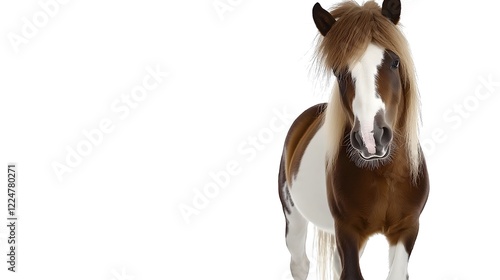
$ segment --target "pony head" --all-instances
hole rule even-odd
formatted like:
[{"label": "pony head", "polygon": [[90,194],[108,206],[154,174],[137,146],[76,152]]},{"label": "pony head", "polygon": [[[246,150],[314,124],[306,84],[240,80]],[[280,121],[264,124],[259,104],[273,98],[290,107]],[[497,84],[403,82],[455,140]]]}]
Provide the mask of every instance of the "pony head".
[{"label": "pony head", "polygon": [[[343,2],[330,11],[323,9],[318,2],[313,9],[313,19],[321,35],[317,51],[317,56],[323,70],[336,76],[336,83],[328,110],[336,110],[337,112],[327,112],[325,122],[333,131],[329,134],[341,141],[345,129],[349,129],[349,138],[351,159],[361,167],[376,167],[390,161],[393,151],[401,146],[406,152],[412,171],[417,171],[419,160],[418,131],[419,105],[413,64],[405,38],[397,27],[400,17],[401,5],[399,0],[384,0],[382,7],[372,1],[366,2],[362,7],[353,1]],[[331,153],[333,162],[339,146],[334,145]]]}]

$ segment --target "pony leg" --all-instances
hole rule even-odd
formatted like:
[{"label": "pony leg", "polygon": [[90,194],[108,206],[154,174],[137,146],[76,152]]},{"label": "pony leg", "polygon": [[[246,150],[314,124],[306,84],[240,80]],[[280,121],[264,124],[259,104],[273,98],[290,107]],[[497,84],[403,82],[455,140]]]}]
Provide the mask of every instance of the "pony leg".
[{"label": "pony leg", "polygon": [[363,254],[366,247],[367,242],[365,241],[361,246],[360,250],[359,251],[359,258],[361,258]]},{"label": "pony leg", "polygon": [[[335,247],[333,253],[333,260],[334,276],[334,280],[339,280],[342,272],[342,265],[340,257],[340,254],[337,246],[335,244]],[[366,246],[366,242],[364,242],[361,246],[360,250],[359,251],[359,257],[360,259],[363,254]]]},{"label": "pony leg", "polygon": [[342,272],[342,265],[339,251],[337,246],[336,245],[333,254],[334,254],[333,257],[334,276],[334,280],[339,280]]},{"label": "pony leg", "polygon": [[289,191],[285,176],[284,167],[284,157],[282,157],[279,172],[278,185],[279,195],[286,221],[286,228],[285,235],[287,247],[291,255],[290,269],[294,280],[306,280],[309,272],[310,262],[307,256],[305,248],[307,236],[308,221],[303,217],[295,206]]},{"label": "pony leg", "polygon": [[[338,248],[335,245],[334,253],[334,257],[333,255],[334,261],[334,280],[339,280],[341,275],[342,269],[342,265]],[[361,246],[360,250],[359,251],[359,258],[361,258],[364,252],[366,246],[366,242],[364,242]]]},{"label": "pony leg", "polygon": [[409,278],[407,269],[408,267],[408,263],[409,255],[406,251],[405,246],[400,242],[395,245],[390,246],[389,256],[390,260],[390,271],[387,280],[403,280]]},{"label": "pony leg", "polygon": [[294,280],[303,280],[307,279],[310,265],[310,262],[307,256],[305,248],[306,243],[308,222],[298,211],[294,206],[290,206],[290,212],[285,211],[286,225],[286,243],[291,256],[290,268]]},{"label": "pony leg", "polygon": [[342,267],[342,271],[340,277],[341,280],[362,280],[364,279],[361,272],[359,261],[360,254],[365,243],[365,240],[358,235],[355,230],[351,228],[347,225],[340,225],[340,224],[336,226],[336,231],[337,245],[341,261]]},{"label": "pony leg", "polygon": [[408,263],[411,252],[417,236],[418,229],[418,225],[411,230],[409,234],[404,236],[400,236],[397,241],[389,240],[390,244],[389,257],[390,271],[387,280],[394,280],[409,279],[408,272]]}]

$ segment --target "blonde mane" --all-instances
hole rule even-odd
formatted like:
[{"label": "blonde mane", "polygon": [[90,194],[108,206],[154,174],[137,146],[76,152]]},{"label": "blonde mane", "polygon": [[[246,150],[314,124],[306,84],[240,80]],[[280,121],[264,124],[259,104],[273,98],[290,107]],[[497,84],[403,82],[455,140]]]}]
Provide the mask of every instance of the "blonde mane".
[{"label": "blonde mane", "polygon": [[[418,133],[420,121],[420,103],[414,66],[406,39],[398,27],[382,15],[380,6],[372,1],[366,2],[362,7],[353,1],[346,1],[334,7],[330,12],[336,21],[330,31],[323,37],[319,39],[315,57],[321,71],[329,77],[333,70],[347,69],[350,64],[358,59],[366,49],[369,43],[374,43],[381,47],[392,51],[399,56],[401,64],[400,69],[405,105],[405,111],[402,125],[403,129],[400,133],[404,139],[411,176],[415,181],[418,174],[421,161]],[[337,82],[335,81],[330,102],[325,114],[325,123],[329,138],[328,157],[328,168],[332,168],[337,158],[339,148],[343,141],[344,133],[347,123],[347,119],[341,101]]]}]

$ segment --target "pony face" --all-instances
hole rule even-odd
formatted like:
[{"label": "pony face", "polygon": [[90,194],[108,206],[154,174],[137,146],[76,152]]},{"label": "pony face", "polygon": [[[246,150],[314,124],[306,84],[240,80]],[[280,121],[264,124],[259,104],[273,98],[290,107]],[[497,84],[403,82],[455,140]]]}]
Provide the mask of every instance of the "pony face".
[{"label": "pony face", "polygon": [[398,109],[402,100],[402,88],[399,67],[400,61],[398,56],[392,51],[383,49],[375,44],[370,44],[358,60],[350,64],[348,68],[335,73],[337,78],[342,105],[347,114],[351,129],[349,139],[352,146],[363,161],[386,159],[390,154],[395,126],[400,113]]},{"label": "pony face", "polygon": [[[362,7],[353,1],[343,2],[330,12],[324,9],[317,3],[313,8],[313,19],[321,35],[317,50],[317,56],[321,69],[335,74],[338,85],[334,89],[326,121],[332,127],[329,132],[330,137],[337,139],[348,131],[349,151],[352,160],[360,167],[376,167],[389,161],[395,147],[403,146],[414,171],[419,163],[418,138],[418,92],[415,86],[413,68],[406,41],[397,26],[400,16],[401,6],[399,0],[384,0],[381,7],[373,1],[368,1]],[[328,152],[333,162],[339,146],[335,144]],[[393,144],[402,137],[406,137],[405,143]],[[342,131],[334,127],[345,127]],[[334,110],[341,113],[331,113]]]}]

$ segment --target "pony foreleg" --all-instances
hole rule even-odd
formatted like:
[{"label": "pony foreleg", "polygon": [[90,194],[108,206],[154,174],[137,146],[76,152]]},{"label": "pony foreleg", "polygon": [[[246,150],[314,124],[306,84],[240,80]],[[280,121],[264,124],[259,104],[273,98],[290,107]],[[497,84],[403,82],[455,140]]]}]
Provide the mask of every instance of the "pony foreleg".
[{"label": "pony foreleg", "polygon": [[336,236],[338,249],[342,265],[342,270],[340,278],[342,280],[363,280],[362,276],[359,262],[360,252],[365,242],[354,230],[348,229],[349,225],[336,225]]},{"label": "pony foreleg", "polygon": [[[334,280],[339,280],[342,270],[342,265],[338,248],[335,244],[333,255],[333,266],[334,270],[333,274],[334,276]],[[366,246],[366,241],[361,247],[361,248],[359,251],[359,257],[361,258],[362,255]]]},{"label": "pony foreleg", "polygon": [[387,280],[405,280],[409,279],[408,272],[408,265],[409,257],[413,248],[416,238],[418,230],[418,225],[411,230],[410,229],[411,234],[399,238],[395,243],[390,240],[389,261],[390,269],[389,274]]},{"label": "pony foreleg", "polygon": [[334,266],[333,264],[334,270],[334,280],[339,280],[342,272],[342,265],[338,248],[339,247],[335,246],[333,258],[334,258]]},{"label": "pony foreleg", "polygon": [[408,265],[409,255],[406,251],[405,247],[402,243],[398,243],[395,245],[390,246],[389,258],[390,260],[390,271],[387,280],[403,280],[408,279],[408,269],[407,271]]}]

